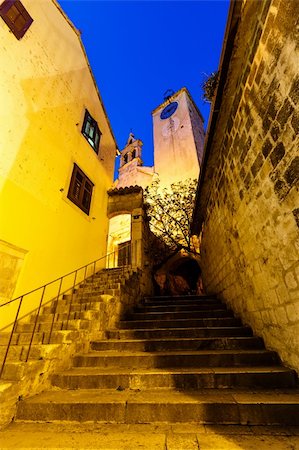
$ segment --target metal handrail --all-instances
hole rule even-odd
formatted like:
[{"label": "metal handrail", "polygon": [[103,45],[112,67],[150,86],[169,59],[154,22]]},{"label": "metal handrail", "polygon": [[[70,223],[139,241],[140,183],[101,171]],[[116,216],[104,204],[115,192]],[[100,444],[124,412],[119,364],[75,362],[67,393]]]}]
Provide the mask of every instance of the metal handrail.
[{"label": "metal handrail", "polygon": [[[89,278],[94,278],[96,271],[96,265],[101,261],[108,258],[108,266],[110,262],[110,256],[113,255],[113,268],[121,268],[124,273],[125,268],[132,267],[132,262],[133,246],[135,242],[135,253],[137,249],[137,241],[131,241],[122,248],[125,249],[130,249],[130,259],[129,264],[115,267],[116,261],[116,257],[118,254],[118,249],[113,252],[108,253],[104,256],[58,278],[9,301],[0,305],[0,309],[15,302],[19,301],[14,321],[15,322],[11,323],[12,327],[4,357],[0,371],[0,378],[2,376],[6,362],[13,337],[19,321],[37,311],[32,331],[25,361],[28,361],[30,353],[36,330],[38,330],[38,321],[42,307],[46,304],[56,301],[55,305],[47,344],[50,344],[57,312],[58,300],[71,290],[71,297],[66,322],[66,328],[63,327],[64,323],[63,318],[62,321],[61,330],[68,328],[70,318],[73,299],[76,287],[77,287]],[[23,303],[25,297],[38,291],[42,290],[39,302],[38,307],[19,319],[19,317]],[[44,298],[47,287],[59,281],[59,286],[57,294],[43,305]],[[74,280],[71,287],[68,287],[65,291],[61,292],[64,279],[74,274]],[[78,272],[82,270],[84,268],[84,276],[78,283],[77,280]],[[92,275],[87,275],[89,266],[93,266],[93,271]],[[81,313],[83,293],[84,293],[84,284],[80,304],[80,309],[79,313]],[[44,335],[41,342],[44,343]],[[9,325],[3,328],[8,328]]]}]

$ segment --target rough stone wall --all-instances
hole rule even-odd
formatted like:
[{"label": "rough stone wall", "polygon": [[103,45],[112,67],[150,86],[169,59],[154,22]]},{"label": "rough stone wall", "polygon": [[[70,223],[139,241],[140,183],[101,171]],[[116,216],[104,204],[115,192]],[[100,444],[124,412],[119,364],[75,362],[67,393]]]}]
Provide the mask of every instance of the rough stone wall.
[{"label": "rough stone wall", "polygon": [[299,370],[299,206],[298,198],[299,154],[299,1],[277,0],[259,2],[247,0],[243,6],[216,125],[199,201],[204,219],[202,241],[202,267],[205,287],[208,293],[217,293],[237,312],[244,322],[250,324],[256,333],[263,336],[268,347],[277,350],[285,363]]}]

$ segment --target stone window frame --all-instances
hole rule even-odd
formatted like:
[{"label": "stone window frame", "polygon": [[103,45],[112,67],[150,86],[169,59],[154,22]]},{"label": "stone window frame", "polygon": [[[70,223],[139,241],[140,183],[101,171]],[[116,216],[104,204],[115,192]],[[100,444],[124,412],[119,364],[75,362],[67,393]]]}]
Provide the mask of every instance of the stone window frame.
[{"label": "stone window frame", "polygon": [[19,41],[23,37],[33,22],[33,19],[23,5],[20,0],[5,0],[0,6],[0,15],[11,31]]},{"label": "stone window frame", "polygon": [[67,197],[86,214],[89,215],[92,195],[93,191],[94,185],[91,181],[79,167],[75,162],[74,165],[71,179],[68,193]]},{"label": "stone window frame", "polygon": [[99,147],[102,134],[100,130],[97,122],[92,116],[86,108],[82,127],[81,132],[91,147],[92,147],[96,154],[100,153],[99,152]]}]

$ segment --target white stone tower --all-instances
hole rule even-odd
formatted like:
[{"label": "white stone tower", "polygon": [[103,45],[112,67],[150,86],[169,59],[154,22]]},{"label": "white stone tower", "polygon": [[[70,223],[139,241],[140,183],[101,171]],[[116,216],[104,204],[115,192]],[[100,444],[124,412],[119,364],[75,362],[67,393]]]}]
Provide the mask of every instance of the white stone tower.
[{"label": "white stone tower", "polygon": [[144,167],[141,157],[142,151],[142,141],[134,137],[133,133],[130,134],[125,147],[121,152],[121,156],[119,172],[119,178],[115,181],[114,186],[120,188],[137,185],[145,188],[151,183],[154,171],[153,167]]},{"label": "white stone tower", "polygon": [[161,181],[161,186],[169,186],[171,183],[188,179],[197,179],[199,175],[200,166],[203,154],[204,132],[202,116],[186,88],[182,88],[177,92],[168,97],[165,102],[156,108],[152,113],[153,119],[154,141],[154,156],[155,172],[158,174]]}]

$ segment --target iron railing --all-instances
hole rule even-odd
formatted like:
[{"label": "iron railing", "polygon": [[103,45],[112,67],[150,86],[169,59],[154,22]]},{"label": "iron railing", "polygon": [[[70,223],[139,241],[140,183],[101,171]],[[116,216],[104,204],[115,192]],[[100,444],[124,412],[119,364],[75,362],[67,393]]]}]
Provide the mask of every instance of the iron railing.
[{"label": "iron railing", "polygon": [[[54,304],[53,316],[48,334],[41,330],[42,336],[42,344],[50,344],[53,333],[55,322],[59,323],[57,311],[59,300],[64,299],[69,300],[69,306],[66,321],[61,318],[61,330],[68,329],[69,322],[71,314],[74,296],[76,290],[82,283],[88,279],[93,279],[96,273],[100,270],[104,269],[119,268],[123,273],[128,268],[137,267],[140,260],[139,254],[141,247],[141,241],[130,241],[121,248],[124,256],[120,262],[118,249],[90,263],[75,270],[20,296],[0,305],[0,318],[5,308],[10,309],[14,306],[15,312],[14,321],[0,330],[1,333],[8,329],[8,342],[4,354],[0,371],[0,378],[2,376],[13,339],[14,334],[18,331],[18,324],[27,317],[34,317],[33,327],[32,331],[29,331],[30,337],[26,356],[21,359],[26,362],[29,358],[35,335],[39,330],[38,322],[42,307],[48,304],[50,305]],[[26,305],[26,314],[21,316],[22,309],[30,297],[36,301],[37,306],[28,312],[29,305]],[[84,294],[85,283],[83,285],[81,293],[79,316],[82,311],[82,301]],[[65,299],[65,295],[70,293],[70,298]],[[121,261],[123,262],[120,266]]]}]

